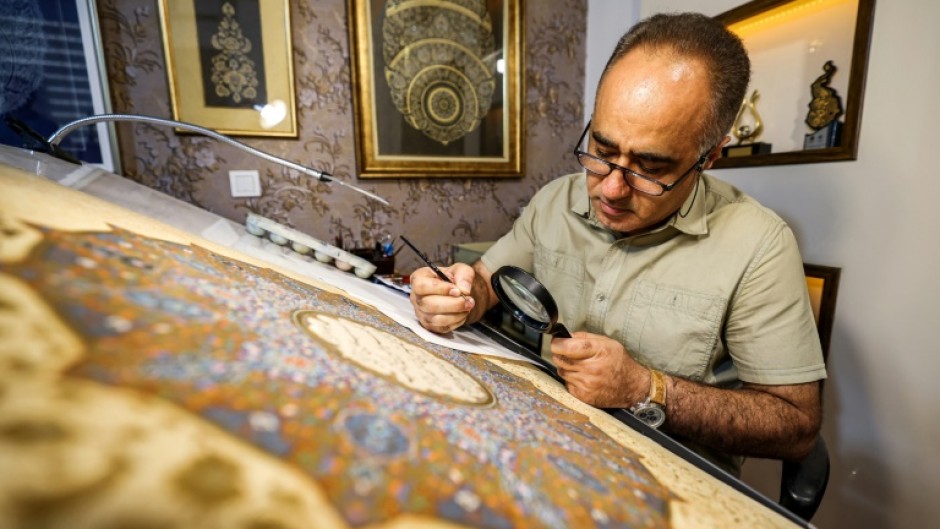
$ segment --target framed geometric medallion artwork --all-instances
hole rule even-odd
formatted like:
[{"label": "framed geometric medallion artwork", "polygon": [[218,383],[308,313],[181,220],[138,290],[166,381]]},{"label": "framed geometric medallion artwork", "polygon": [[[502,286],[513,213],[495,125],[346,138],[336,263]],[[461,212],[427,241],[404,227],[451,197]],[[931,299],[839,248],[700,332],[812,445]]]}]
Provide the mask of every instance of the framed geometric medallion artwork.
[{"label": "framed geometric medallion artwork", "polygon": [[408,2],[377,0],[349,1],[353,87],[357,128],[358,173],[362,177],[521,177],[523,144],[521,95],[522,71],[522,3],[518,0],[485,0]]}]

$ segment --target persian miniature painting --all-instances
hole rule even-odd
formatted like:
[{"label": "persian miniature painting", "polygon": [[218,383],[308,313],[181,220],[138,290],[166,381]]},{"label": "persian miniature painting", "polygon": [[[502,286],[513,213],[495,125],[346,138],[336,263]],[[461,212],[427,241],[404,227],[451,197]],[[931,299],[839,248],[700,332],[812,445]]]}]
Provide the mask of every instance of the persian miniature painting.
[{"label": "persian miniature painting", "polygon": [[112,205],[32,177],[0,175],[0,477],[0,527],[160,526],[165,527],[447,527],[528,528],[607,527],[680,528],[722,525],[731,517],[756,526],[787,527],[789,523],[670,457],[606,415],[574,401],[555,382],[529,365],[487,359],[427,343],[378,311],[330,289],[263,266],[246,256],[228,255],[212,245]]}]

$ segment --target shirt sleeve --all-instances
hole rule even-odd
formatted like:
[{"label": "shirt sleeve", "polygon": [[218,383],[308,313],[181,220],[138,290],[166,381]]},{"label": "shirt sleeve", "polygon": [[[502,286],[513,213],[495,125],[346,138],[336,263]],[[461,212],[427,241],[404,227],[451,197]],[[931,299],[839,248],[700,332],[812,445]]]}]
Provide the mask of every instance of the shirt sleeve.
[{"label": "shirt sleeve", "polygon": [[767,239],[750,264],[742,279],[739,291],[732,301],[725,336],[728,349],[737,369],[739,379],[746,382],[777,385],[804,383],[826,378],[826,371],[815,321],[809,299],[799,250],[793,232],[781,222]]},{"label": "shirt sleeve", "polygon": [[539,217],[539,203],[543,201],[545,194],[544,190],[536,194],[513,224],[512,229],[495,242],[480,259],[490,272],[494,272],[499,268],[506,265],[512,265],[532,273],[534,272],[534,257],[536,225]]}]

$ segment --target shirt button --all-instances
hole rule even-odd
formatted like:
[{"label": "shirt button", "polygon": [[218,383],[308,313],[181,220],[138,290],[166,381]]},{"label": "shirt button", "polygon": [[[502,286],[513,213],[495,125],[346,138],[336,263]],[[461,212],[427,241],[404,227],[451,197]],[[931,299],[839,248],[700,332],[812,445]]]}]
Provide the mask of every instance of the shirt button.
[{"label": "shirt button", "polygon": [[603,302],[606,300],[606,296],[603,294],[601,294],[597,296],[598,303],[599,302]]}]

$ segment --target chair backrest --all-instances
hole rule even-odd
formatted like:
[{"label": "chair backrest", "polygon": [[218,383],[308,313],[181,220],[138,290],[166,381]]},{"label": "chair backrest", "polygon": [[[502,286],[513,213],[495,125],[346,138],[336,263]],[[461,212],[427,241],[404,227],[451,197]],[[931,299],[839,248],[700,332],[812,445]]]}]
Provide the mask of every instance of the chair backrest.
[{"label": "chair backrest", "polygon": [[[783,465],[780,488],[779,504],[808,522],[818,509],[826,490],[830,473],[830,464],[827,446],[820,433],[814,447],[810,454],[798,462],[784,461]],[[803,263],[807,286],[825,361],[827,359],[841,268],[809,264]]]},{"label": "chair backrest", "polygon": [[828,350],[830,341],[838,291],[841,268],[804,263],[804,271],[806,278],[806,283],[824,356],[824,360],[828,360]]}]

